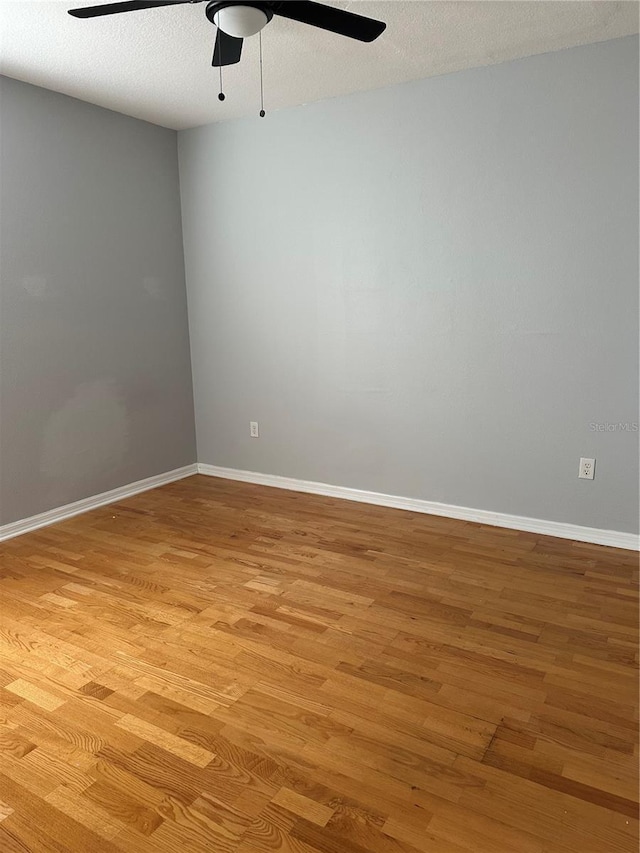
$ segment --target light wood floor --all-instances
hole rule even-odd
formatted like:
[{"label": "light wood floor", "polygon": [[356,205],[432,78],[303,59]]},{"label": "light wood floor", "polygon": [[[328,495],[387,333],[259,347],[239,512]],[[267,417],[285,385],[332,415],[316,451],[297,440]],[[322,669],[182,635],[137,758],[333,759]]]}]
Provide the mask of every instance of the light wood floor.
[{"label": "light wood floor", "polygon": [[612,853],[637,850],[637,587],[634,583],[637,554],[444,519],[196,476],[3,544],[0,578],[0,849],[5,853],[116,853],[122,851],[345,853]]}]

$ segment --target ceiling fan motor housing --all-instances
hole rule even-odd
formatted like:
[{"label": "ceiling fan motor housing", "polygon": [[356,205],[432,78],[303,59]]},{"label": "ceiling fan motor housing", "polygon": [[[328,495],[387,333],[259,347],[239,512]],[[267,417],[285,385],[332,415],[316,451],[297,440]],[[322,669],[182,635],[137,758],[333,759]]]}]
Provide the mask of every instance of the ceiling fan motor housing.
[{"label": "ceiling fan motor housing", "polygon": [[235,38],[245,38],[256,34],[273,18],[273,13],[267,4],[256,2],[237,2],[237,0],[215,0],[207,4],[206,11],[207,18],[226,34]]}]

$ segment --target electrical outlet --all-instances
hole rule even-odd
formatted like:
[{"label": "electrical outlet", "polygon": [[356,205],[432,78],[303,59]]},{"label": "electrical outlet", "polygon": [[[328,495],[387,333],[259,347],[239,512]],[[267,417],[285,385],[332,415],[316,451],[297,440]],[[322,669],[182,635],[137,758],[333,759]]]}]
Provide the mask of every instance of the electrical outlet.
[{"label": "electrical outlet", "polygon": [[591,458],[580,458],[579,471],[578,478],[593,480],[595,473],[595,459]]},{"label": "electrical outlet", "polygon": [[259,436],[259,427],[258,422],[250,422],[250,436],[254,438],[258,438]]}]

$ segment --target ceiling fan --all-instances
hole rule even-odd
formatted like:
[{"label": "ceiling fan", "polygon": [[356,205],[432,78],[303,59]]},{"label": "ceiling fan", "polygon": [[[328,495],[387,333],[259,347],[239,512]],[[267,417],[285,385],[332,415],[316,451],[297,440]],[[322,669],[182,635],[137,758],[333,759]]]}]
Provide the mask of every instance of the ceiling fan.
[{"label": "ceiling fan", "polygon": [[[387,28],[385,23],[344,10],[316,2],[299,2],[295,0],[256,0],[211,0],[206,7],[206,17],[218,27],[212,63],[216,68],[240,62],[243,39],[259,33],[275,15],[286,18],[365,42],[372,42]],[[79,18],[88,18],[165,6],[199,3],[205,0],[125,0],[120,2],[78,8],[69,11],[70,15]]]}]

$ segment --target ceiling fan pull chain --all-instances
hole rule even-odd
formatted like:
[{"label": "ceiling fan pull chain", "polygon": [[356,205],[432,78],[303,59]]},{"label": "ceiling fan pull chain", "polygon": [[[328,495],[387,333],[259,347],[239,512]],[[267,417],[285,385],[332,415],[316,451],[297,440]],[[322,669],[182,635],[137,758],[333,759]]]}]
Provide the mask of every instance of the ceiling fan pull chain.
[{"label": "ceiling fan pull chain", "polygon": [[262,30],[259,33],[259,50],[260,72],[260,85],[261,107],[259,114],[261,118],[265,118],[264,101],[263,72],[263,64],[262,41]]},{"label": "ceiling fan pull chain", "polygon": [[225,96],[223,92],[223,81],[222,64],[220,64],[219,69],[219,77],[220,91],[218,97],[219,101],[225,101]]}]

